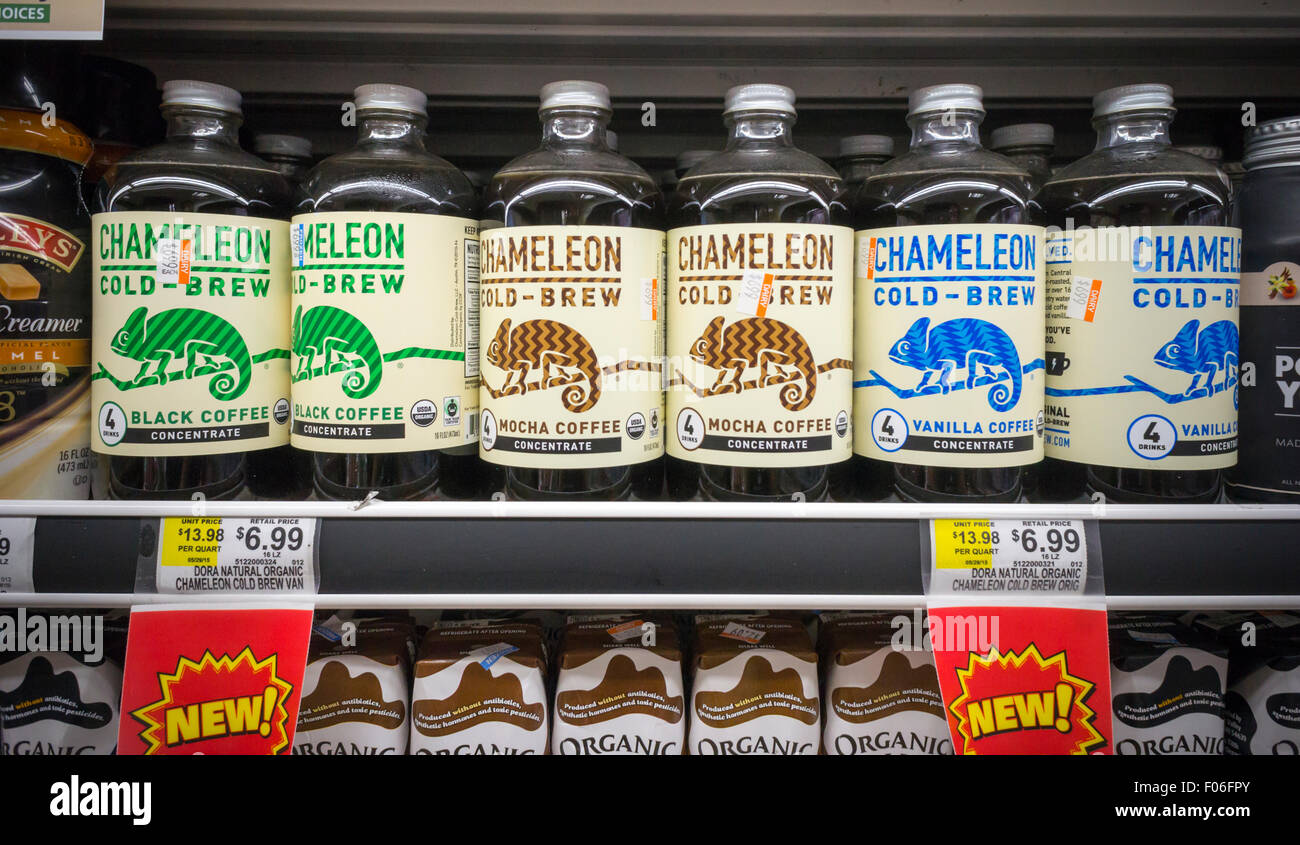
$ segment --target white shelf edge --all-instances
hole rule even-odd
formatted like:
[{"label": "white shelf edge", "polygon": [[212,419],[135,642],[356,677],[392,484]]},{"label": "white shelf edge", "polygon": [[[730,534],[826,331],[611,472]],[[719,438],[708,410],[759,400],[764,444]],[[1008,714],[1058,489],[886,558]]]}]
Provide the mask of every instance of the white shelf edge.
[{"label": "white shelf edge", "polygon": [[[908,610],[926,605],[925,596],[914,594],[875,594],[853,595],[806,594],[626,594],[604,593],[572,594],[470,594],[321,594],[314,596],[285,596],[280,600],[286,603],[312,602],[321,609],[429,609],[458,610],[529,609],[546,610],[618,610],[622,609],[695,611],[712,610]],[[117,593],[1,593],[0,607],[88,607],[119,608],[134,605],[171,604],[201,605],[235,601],[277,603],[274,596],[172,595]],[[1109,611],[1300,609],[1300,595],[1281,596],[1183,595],[1133,596],[1107,596]]]},{"label": "white shelf edge", "polygon": [[283,517],[421,519],[718,519],[915,520],[949,518],[1213,521],[1300,520],[1300,505],[1251,505],[1229,504],[1197,505],[1025,504],[808,503],[804,502],[748,503],[682,502],[536,502],[490,501],[371,502],[359,508],[356,503],[251,501],[193,503],[186,501],[60,501],[14,500],[0,502],[0,516],[145,518],[169,516],[219,517]]}]

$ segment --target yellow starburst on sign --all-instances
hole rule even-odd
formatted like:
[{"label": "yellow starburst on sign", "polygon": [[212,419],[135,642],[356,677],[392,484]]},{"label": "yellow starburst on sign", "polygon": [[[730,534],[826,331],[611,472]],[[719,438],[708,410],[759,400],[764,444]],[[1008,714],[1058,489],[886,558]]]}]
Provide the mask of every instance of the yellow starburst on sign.
[{"label": "yellow starburst on sign", "polygon": [[1020,654],[1013,651],[1001,653],[995,648],[987,655],[970,653],[967,667],[955,670],[962,693],[948,707],[957,721],[957,733],[962,738],[962,754],[978,754],[976,743],[998,735],[1016,738],[1016,751],[1022,753],[1050,753],[1085,754],[1106,741],[1093,724],[1096,714],[1085,701],[1096,685],[1069,672],[1064,650],[1045,659],[1032,642]]},{"label": "yellow starburst on sign", "polygon": [[133,711],[131,715],[146,726],[139,736],[147,745],[146,754],[152,754],[200,741],[255,734],[269,740],[268,753],[277,754],[290,744],[290,733],[286,728],[289,716],[285,702],[293,690],[293,684],[277,676],[278,655],[272,654],[260,661],[255,658],[251,648],[246,646],[236,657],[223,654],[219,659],[207,650],[198,661],[180,655],[174,672],[159,672],[160,699]]}]

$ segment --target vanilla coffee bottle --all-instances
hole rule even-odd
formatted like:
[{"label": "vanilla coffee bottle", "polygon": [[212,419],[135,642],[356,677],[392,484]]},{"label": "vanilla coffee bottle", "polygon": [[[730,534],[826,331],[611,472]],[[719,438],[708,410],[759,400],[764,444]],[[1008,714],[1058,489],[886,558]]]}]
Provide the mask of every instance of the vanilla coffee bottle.
[{"label": "vanilla coffee bottle", "polygon": [[855,353],[855,453],[875,462],[892,463],[895,490],[902,499],[935,502],[1015,501],[1021,496],[1024,470],[1043,459],[1044,233],[1030,204],[1029,175],[1006,158],[982,148],[978,129],[985,115],[979,86],[953,83],[918,89],[909,96],[910,149],[869,176],[854,199],[857,243]]},{"label": "vanilla coffee bottle", "polygon": [[166,141],[124,157],[109,169],[98,189],[93,220],[92,448],[108,461],[109,495],[116,498],[230,498],[249,486],[254,494],[277,497],[301,495],[302,479],[293,477],[289,438],[289,186],[282,176],[237,145],[242,103],[238,91],[196,80],[165,83],[161,107],[168,126]]},{"label": "vanilla coffee bottle", "polygon": [[482,245],[481,319],[483,328],[480,453],[484,461],[507,468],[507,493],[521,499],[586,499],[657,498],[663,486],[663,390],[662,385],[664,266],[663,199],[652,178],[636,164],[608,148],[606,128],[612,113],[607,87],[595,82],[565,81],[546,84],[540,92],[541,147],[508,163],[495,175],[486,191]]},{"label": "vanilla coffee bottle", "polygon": [[681,179],[669,206],[668,263],[668,449],[676,467],[693,466],[702,496],[716,500],[821,500],[827,493],[828,466],[848,459],[851,451],[852,311],[852,238],[842,179],[828,164],[794,146],[795,94],[783,85],[756,84],[733,87],[725,95],[724,120],[730,133],[724,150],[695,165]]},{"label": "vanilla coffee bottle", "polygon": [[314,481],[317,492],[326,498],[353,499],[374,492],[386,500],[428,497],[439,480],[441,451],[475,443],[478,415],[478,214],[473,188],[462,172],[425,149],[426,94],[397,84],[359,86],[354,93],[358,134],[355,148],[322,161],[307,175],[293,223],[293,445],[314,452]]},{"label": "vanilla coffee bottle", "polygon": [[1228,182],[1213,164],[1170,147],[1170,126],[1175,112],[1171,88],[1157,83],[1111,88],[1094,96],[1093,123],[1098,133],[1095,151],[1058,172],[1037,195],[1049,222],[1048,267],[1046,450],[1053,462],[1043,469],[1040,495],[1046,499],[1071,499],[1087,492],[1121,503],[1213,502],[1219,495],[1221,469],[1235,464],[1237,448],[1238,333],[1241,232],[1227,225]]},{"label": "vanilla coffee bottle", "polygon": [[1243,247],[1240,324],[1241,336],[1240,451],[1237,464],[1226,473],[1227,494],[1232,500],[1279,503],[1300,503],[1300,115],[1262,123],[1248,135],[1244,160],[1245,180],[1233,201],[1233,223],[1242,229]]}]

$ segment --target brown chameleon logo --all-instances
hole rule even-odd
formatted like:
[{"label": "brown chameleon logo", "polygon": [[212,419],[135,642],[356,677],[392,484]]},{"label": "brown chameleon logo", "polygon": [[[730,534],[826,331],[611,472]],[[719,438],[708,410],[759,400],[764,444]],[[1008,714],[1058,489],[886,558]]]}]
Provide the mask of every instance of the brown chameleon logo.
[{"label": "brown chameleon logo", "polygon": [[[792,327],[778,320],[765,317],[742,318],[727,326],[722,315],[713,319],[691,346],[690,358],[698,363],[719,371],[713,387],[702,389],[694,387],[679,372],[678,379],[702,397],[781,385],[780,402],[789,412],[801,411],[815,398],[818,375],[833,369],[852,369],[852,361],[836,358],[818,366],[804,337]],[[757,378],[744,379],[745,371],[757,367]]]},{"label": "brown chameleon logo", "polygon": [[579,331],[561,322],[544,319],[528,320],[516,325],[508,318],[502,321],[487,348],[486,361],[506,372],[506,380],[498,391],[483,381],[483,387],[492,398],[526,394],[535,390],[561,389],[562,404],[572,413],[583,413],[595,406],[601,396],[601,377],[626,370],[659,370],[661,365],[627,360],[601,369],[592,345]]}]

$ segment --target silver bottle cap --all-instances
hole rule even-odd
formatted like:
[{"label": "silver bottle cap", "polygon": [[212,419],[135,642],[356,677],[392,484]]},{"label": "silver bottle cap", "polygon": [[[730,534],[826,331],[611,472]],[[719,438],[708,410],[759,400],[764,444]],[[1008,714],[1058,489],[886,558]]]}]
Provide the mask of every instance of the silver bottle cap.
[{"label": "silver bottle cap", "polygon": [[894,142],[892,137],[883,135],[857,135],[841,138],[839,142],[839,156],[870,155],[876,155],[889,156],[893,154]]},{"label": "silver bottle cap", "polygon": [[563,107],[584,107],[600,109],[606,111],[612,111],[609,90],[605,85],[596,82],[576,80],[567,80],[549,83],[543,86],[540,93],[540,104],[539,111]]},{"label": "silver bottle cap", "polygon": [[796,100],[795,92],[789,87],[776,84],[748,84],[731,87],[726,93],[724,99],[724,115],[739,111],[758,111],[782,113],[792,115],[796,114],[795,104]]},{"label": "silver bottle cap", "polygon": [[612,151],[617,152],[619,148],[618,134],[613,131],[607,129],[605,133],[606,143],[607,147]]},{"label": "silver bottle cap", "polygon": [[1252,130],[1247,137],[1243,163],[1247,169],[1267,163],[1272,164],[1282,163],[1287,160],[1300,160],[1300,116],[1292,116],[1262,123]]},{"label": "silver bottle cap", "polygon": [[254,138],[254,151],[258,154],[287,155],[305,158],[310,158],[312,151],[312,143],[307,139],[296,136],[277,134],[257,134]]},{"label": "silver bottle cap", "polygon": [[164,83],[161,104],[165,105],[186,105],[210,108],[236,114],[242,114],[241,110],[242,98],[240,93],[234,89],[223,85],[193,80],[171,80]]},{"label": "silver bottle cap", "polygon": [[1120,86],[1104,90],[1096,94],[1093,99],[1093,118],[1095,119],[1119,113],[1174,109],[1173,89],[1168,85],[1155,83],[1146,83]]},{"label": "silver bottle cap", "polygon": [[358,86],[354,91],[354,102],[358,110],[375,110],[402,111],[422,115],[426,115],[428,98],[424,92],[410,87],[394,84],[377,83]]},{"label": "silver bottle cap", "polygon": [[909,94],[908,118],[918,114],[954,110],[976,111],[984,115],[982,100],[984,92],[980,86],[972,84],[942,84],[916,89]]},{"label": "silver bottle cap", "polygon": [[1028,146],[1050,146],[1054,144],[1054,130],[1051,125],[1042,123],[1027,123],[1006,126],[993,130],[990,137],[989,149],[996,151],[1009,148]]},{"label": "silver bottle cap", "polygon": [[687,150],[679,153],[675,160],[676,170],[685,172],[701,162],[717,154],[717,151],[711,150]]}]

